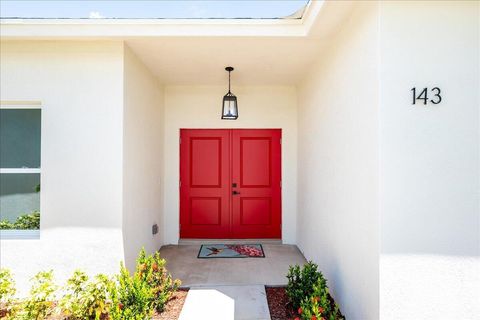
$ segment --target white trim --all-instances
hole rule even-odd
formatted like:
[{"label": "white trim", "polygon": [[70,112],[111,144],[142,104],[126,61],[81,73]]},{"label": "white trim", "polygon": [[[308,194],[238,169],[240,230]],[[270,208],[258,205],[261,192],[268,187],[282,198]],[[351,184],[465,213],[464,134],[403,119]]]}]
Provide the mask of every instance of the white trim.
[{"label": "white trim", "polygon": [[32,173],[36,173],[40,174],[41,173],[41,169],[39,168],[0,168],[0,174],[6,174],[25,173],[29,174]]},{"label": "white trim", "polygon": [[301,18],[290,19],[286,18],[272,19],[20,19],[0,19],[2,31],[1,40],[28,39],[42,40],[55,39],[103,39],[126,40],[138,37],[179,36],[206,36],[275,37],[303,37],[307,36],[313,23],[326,0],[309,1]]},{"label": "white trim", "polygon": [[42,109],[42,102],[37,100],[0,100],[0,109]]},{"label": "white trim", "polygon": [[30,239],[40,239],[40,230],[36,229],[37,230],[15,230],[11,229],[13,230],[0,230],[0,239],[5,240],[11,240]]}]

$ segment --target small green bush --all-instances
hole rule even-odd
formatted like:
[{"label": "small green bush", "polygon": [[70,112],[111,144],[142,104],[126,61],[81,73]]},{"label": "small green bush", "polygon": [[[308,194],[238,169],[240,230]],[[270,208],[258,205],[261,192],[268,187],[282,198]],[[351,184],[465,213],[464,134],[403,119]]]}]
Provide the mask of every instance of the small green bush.
[{"label": "small green bush", "polygon": [[0,269],[0,317],[7,315],[7,318],[27,320],[40,320],[52,316],[60,316],[69,320],[98,320],[102,319],[123,320],[147,320],[156,308],[160,313],[180,284],[179,280],[173,280],[165,267],[166,261],[160,257],[159,252],[148,256],[143,248],[137,260],[136,270],[133,275],[121,264],[119,273],[114,280],[105,275],[101,274],[90,280],[85,272],[77,270],[68,280],[63,290],[65,293],[56,306],[55,300],[58,287],[53,283],[53,271],[45,272],[40,272],[32,278],[32,286],[29,297],[21,303],[14,300],[15,286],[10,272],[5,269]]},{"label": "small green bush", "polygon": [[120,273],[117,277],[117,285],[113,287],[110,293],[112,297],[112,306],[110,312],[110,317],[114,320],[145,320],[152,314],[153,308],[152,302],[154,297],[153,292],[146,282],[140,275],[138,271],[131,276],[129,272],[121,262]]},{"label": "small green bush", "polygon": [[329,294],[329,290],[327,286],[326,281],[322,274],[317,283],[313,287],[313,291],[311,295],[304,298],[301,303],[300,311],[301,311],[300,315],[302,319],[309,320],[313,319],[336,320],[340,320],[344,319],[340,312],[338,305],[333,303]]},{"label": "small green bush", "polygon": [[115,285],[114,281],[109,277],[103,274],[99,274],[95,276],[94,280],[88,283],[85,292],[82,299],[83,305],[82,309],[83,313],[82,319],[93,319],[97,320],[101,319],[108,314],[111,306],[111,301],[110,292],[114,289]]},{"label": "small green bush", "polygon": [[300,318],[306,320],[316,319],[319,320],[340,320],[344,319],[340,312],[338,305],[334,303],[332,298],[330,297],[327,282],[322,273],[318,270],[318,266],[314,263],[310,261],[302,267],[297,265],[289,267],[289,272],[287,276],[288,280],[288,284],[286,289],[286,293],[289,299],[293,309],[297,311]]},{"label": "small green bush", "polygon": [[10,222],[7,220],[0,220],[0,230],[8,230],[12,229],[21,230],[36,230],[40,229],[40,211],[34,211],[29,214],[25,214],[18,217],[14,223]]},{"label": "small green bush", "polygon": [[142,249],[137,260],[137,272],[140,278],[145,282],[146,282],[153,292],[153,298],[152,302],[153,306],[158,312],[162,312],[166,303],[168,302],[175,291],[177,290],[181,283],[179,279],[173,280],[166,268],[166,261],[160,257],[160,255],[158,251],[151,255],[147,255],[144,249]]},{"label": "small green bush", "polygon": [[37,273],[32,279],[33,284],[28,299],[23,303],[21,313],[21,319],[29,320],[33,319],[37,320],[44,319],[53,313],[55,308],[55,295],[57,288],[53,281],[53,270]]},{"label": "small green bush", "polygon": [[17,302],[15,298],[16,290],[14,281],[11,273],[9,269],[0,268],[0,310],[3,311],[5,316],[9,317],[13,317],[17,310]]},{"label": "small green bush", "polygon": [[69,319],[93,319],[97,320],[108,315],[111,303],[110,294],[114,283],[108,276],[101,274],[96,275],[93,281],[89,281],[89,279],[85,272],[77,270],[70,279],[67,280],[67,284],[65,288],[66,293],[60,301],[60,309],[63,314],[69,317]]},{"label": "small green bush", "polygon": [[313,287],[318,281],[322,274],[318,271],[318,267],[314,262],[309,261],[302,268],[298,265],[290,266],[289,271],[287,275],[288,282],[286,290],[286,293],[294,310],[298,309],[303,299],[311,295],[313,291]]},{"label": "small green bush", "polygon": [[0,230],[5,230],[14,229],[14,224],[7,220],[0,220]]},{"label": "small green bush", "polygon": [[88,277],[84,271],[76,270],[72,276],[67,281],[65,288],[64,287],[65,295],[61,299],[59,304],[62,312],[67,316],[73,319],[81,319],[83,315],[83,298],[85,294],[87,285]]}]

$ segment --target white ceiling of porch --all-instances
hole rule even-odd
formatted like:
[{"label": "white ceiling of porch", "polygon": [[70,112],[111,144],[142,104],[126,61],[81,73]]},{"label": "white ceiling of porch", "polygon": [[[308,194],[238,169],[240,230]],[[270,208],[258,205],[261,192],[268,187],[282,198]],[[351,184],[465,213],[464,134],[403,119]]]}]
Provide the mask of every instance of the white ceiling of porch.
[{"label": "white ceiling of porch", "polygon": [[322,41],[316,39],[294,38],[216,38],[166,38],[160,39],[130,40],[126,43],[157,77],[161,83],[169,85],[211,85],[226,84],[227,74],[224,68],[230,65],[236,69],[232,74],[232,85],[292,85],[297,83],[316,59],[316,57],[322,46]]},{"label": "white ceiling of porch", "polygon": [[312,19],[307,27],[309,31],[306,35],[293,34],[282,36],[262,36],[254,33],[250,36],[207,36],[130,38],[126,40],[127,44],[164,85],[226,85],[227,75],[224,68],[230,65],[236,69],[232,74],[232,85],[295,85],[304,77],[308,70],[319,58],[323,51],[329,49],[329,40],[342,25],[351,11],[354,2],[332,1],[326,1],[317,15]]}]

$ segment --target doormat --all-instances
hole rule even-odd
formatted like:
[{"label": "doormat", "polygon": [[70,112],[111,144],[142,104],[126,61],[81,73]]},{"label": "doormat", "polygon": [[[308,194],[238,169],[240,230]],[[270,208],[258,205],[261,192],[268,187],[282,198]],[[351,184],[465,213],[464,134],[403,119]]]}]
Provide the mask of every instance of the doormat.
[{"label": "doormat", "polygon": [[225,244],[208,244],[206,245],[201,245],[197,258],[266,258],[261,244],[235,244],[231,245]]}]

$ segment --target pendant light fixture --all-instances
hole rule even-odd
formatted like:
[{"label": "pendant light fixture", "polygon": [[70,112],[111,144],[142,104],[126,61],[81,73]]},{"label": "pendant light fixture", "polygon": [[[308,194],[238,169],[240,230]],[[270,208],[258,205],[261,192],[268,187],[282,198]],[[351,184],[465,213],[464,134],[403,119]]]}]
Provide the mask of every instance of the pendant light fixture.
[{"label": "pendant light fixture", "polygon": [[229,90],[227,94],[223,97],[222,110],[222,116],[221,118],[225,120],[236,120],[238,117],[238,109],[237,98],[230,90],[230,74],[234,69],[235,68],[229,66],[224,69],[229,72]]}]

